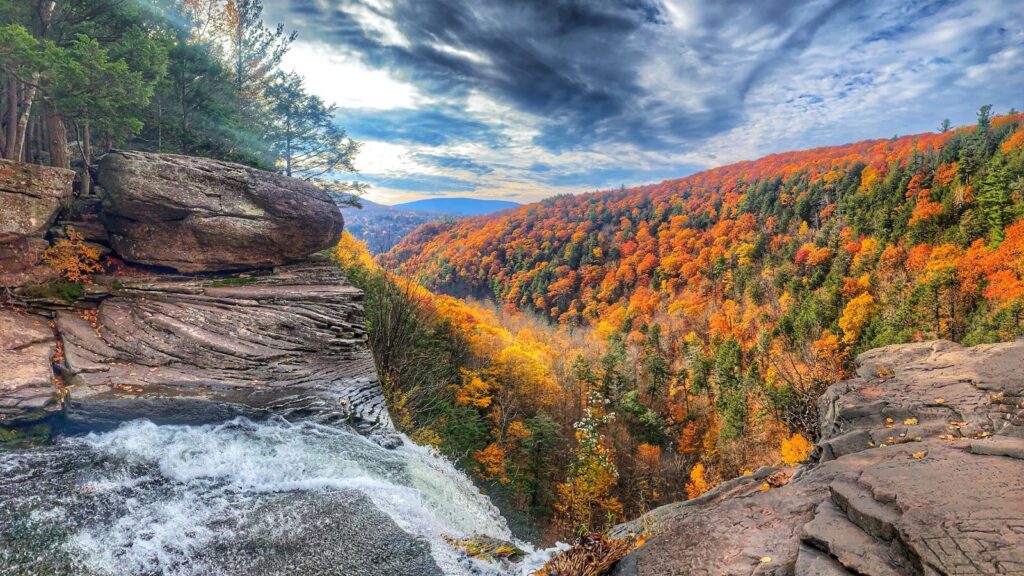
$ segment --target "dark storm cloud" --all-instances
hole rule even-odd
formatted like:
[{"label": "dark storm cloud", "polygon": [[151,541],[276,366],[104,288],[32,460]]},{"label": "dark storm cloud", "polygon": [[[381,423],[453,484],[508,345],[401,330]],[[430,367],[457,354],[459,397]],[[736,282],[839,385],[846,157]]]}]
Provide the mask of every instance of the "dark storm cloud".
[{"label": "dark storm cloud", "polygon": [[[383,9],[373,0],[289,0],[287,10],[302,21],[302,37],[350,47],[363,55],[372,64],[391,68],[433,93],[456,97],[473,89],[542,118],[538,143],[554,150],[607,142],[623,142],[653,148],[697,141],[735,126],[743,117],[743,96],[781,59],[806,47],[816,32],[847,0],[802,3],[782,0],[708,2],[700,10],[700,30],[685,36],[674,34],[668,7],[659,0],[522,0],[396,0]],[[750,30],[784,38],[773,50],[736,54],[727,30],[741,22]],[[707,97],[685,105],[669,90],[660,90],[682,78],[727,84]],[[390,23],[405,41],[396,44],[365,23],[369,19]],[[664,75],[664,84],[640,77],[643,65],[656,61],[662,64],[654,73]],[[717,64],[734,68],[709,77],[706,69]]]},{"label": "dark storm cloud", "polygon": [[[652,181],[767,153],[933,129],[945,116],[957,123],[971,122],[978,105],[991,102],[1000,110],[1023,106],[1024,80],[1018,65],[1024,50],[1024,3],[1019,0],[277,0],[267,3],[267,19],[299,30],[299,40],[323,50],[383,71],[396,86],[412,87],[404,109],[375,110],[372,103],[341,110],[338,121],[360,140],[398,144],[407,163],[380,171],[389,175],[413,171],[407,179],[384,180],[378,185],[421,194],[476,189],[496,194],[502,185],[536,195]],[[311,62],[306,75],[317,73],[316,62]]]}]

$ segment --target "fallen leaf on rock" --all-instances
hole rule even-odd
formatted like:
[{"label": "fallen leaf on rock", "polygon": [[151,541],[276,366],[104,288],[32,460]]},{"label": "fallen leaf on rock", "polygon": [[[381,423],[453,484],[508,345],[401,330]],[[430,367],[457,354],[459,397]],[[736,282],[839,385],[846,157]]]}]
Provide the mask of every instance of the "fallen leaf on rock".
[{"label": "fallen leaf on rock", "polygon": [[923,451],[919,452],[916,452],[911,455],[912,458],[917,459],[923,459],[927,454],[927,452]]},{"label": "fallen leaf on rock", "polygon": [[945,400],[942,398],[936,398],[935,401],[936,404],[940,404],[940,405],[945,403]]},{"label": "fallen leaf on rock", "polygon": [[904,419],[903,424],[909,426],[917,425],[918,423],[918,419],[913,417],[908,418]]},{"label": "fallen leaf on rock", "polygon": [[766,564],[771,562],[772,561],[771,557],[767,556],[760,558],[760,561],[762,564]]}]

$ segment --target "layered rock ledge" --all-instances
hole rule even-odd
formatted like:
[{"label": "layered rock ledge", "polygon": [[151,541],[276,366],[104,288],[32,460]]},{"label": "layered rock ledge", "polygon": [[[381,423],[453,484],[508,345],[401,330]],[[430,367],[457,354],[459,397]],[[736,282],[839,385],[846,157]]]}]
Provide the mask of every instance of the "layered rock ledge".
[{"label": "layered rock ledge", "polygon": [[41,282],[51,279],[54,275],[53,271],[42,263],[42,256],[49,244],[45,238],[47,231],[64,205],[70,201],[74,172],[67,170],[17,163],[0,159],[0,287],[15,286],[33,282]]},{"label": "layered rock ledge", "polygon": [[945,341],[885,347],[859,356],[857,377],[831,386],[819,402],[821,436],[813,462],[795,469],[764,469],[729,482],[695,500],[661,507],[617,530],[652,532],[649,542],[618,564],[617,575],[752,575],[843,576],[1024,574],[1024,359],[1024,340],[967,348]]},{"label": "layered rock ledge", "polygon": [[63,370],[69,393],[68,421],[74,427],[99,428],[142,416],[159,423],[192,423],[216,421],[239,415],[277,414],[287,416],[343,418],[365,428],[387,427],[389,421],[366,340],[361,291],[349,285],[334,263],[322,260],[279,268],[270,273],[214,279],[200,279],[176,276],[147,276],[121,279],[111,297],[104,299],[93,315],[61,310],[56,316],[56,326],[64,342]]}]

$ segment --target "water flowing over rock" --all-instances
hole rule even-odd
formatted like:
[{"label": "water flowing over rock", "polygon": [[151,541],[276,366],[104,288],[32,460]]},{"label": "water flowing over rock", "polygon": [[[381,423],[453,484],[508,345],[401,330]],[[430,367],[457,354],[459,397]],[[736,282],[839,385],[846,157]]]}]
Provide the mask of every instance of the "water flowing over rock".
[{"label": "water flowing over rock", "polygon": [[103,215],[114,250],[127,261],[139,264],[165,267],[188,273],[271,267],[298,261],[336,244],[342,231],[343,221],[340,211],[325,191],[308,182],[231,163],[179,155],[115,151],[100,158],[98,173],[102,187]]},{"label": "water flowing over rock", "polygon": [[53,271],[42,264],[42,255],[49,244],[44,238],[45,233],[58,214],[62,205],[70,200],[72,189],[71,185],[74,175],[73,171],[0,160],[0,286],[6,287],[48,280],[53,276]]},{"label": "water flowing over rock", "polygon": [[819,402],[821,435],[815,463],[795,469],[764,469],[729,482],[695,500],[660,507],[642,519],[619,527],[619,531],[650,529],[654,534],[646,544],[619,564],[617,575],[789,575],[804,576],[987,575],[1024,573],[1024,380],[1024,339],[1009,343],[966,348],[944,341],[886,347],[862,354],[858,359],[858,377],[832,385]]}]

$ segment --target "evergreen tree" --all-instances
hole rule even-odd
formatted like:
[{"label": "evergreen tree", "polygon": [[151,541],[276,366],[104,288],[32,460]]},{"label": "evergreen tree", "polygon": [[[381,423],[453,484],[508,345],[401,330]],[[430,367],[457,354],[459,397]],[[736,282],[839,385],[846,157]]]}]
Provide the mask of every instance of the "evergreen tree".
[{"label": "evergreen tree", "polygon": [[991,125],[991,114],[992,104],[987,104],[980,107],[977,116],[977,132],[987,132]]},{"label": "evergreen tree", "polygon": [[1005,158],[1002,154],[997,154],[989,164],[985,175],[981,181],[978,200],[989,227],[989,236],[994,244],[1000,244],[1005,236],[1005,227],[1007,223],[1006,212],[1011,205],[1011,200],[1009,187],[1010,177]]},{"label": "evergreen tree", "polygon": [[355,195],[362,193],[362,185],[357,182],[344,182],[337,178],[340,173],[355,173],[354,160],[361,144],[348,137],[345,131],[337,125],[334,116],[336,110],[334,106],[327,106],[320,98],[305,91],[301,77],[293,73],[280,76],[267,90],[272,118],[268,136],[284,174],[316,183],[329,191],[340,194],[346,194],[346,202],[356,203]]},{"label": "evergreen tree", "polygon": [[265,25],[262,19],[263,5],[262,0],[229,0],[226,7],[229,51],[232,79],[236,90],[250,112],[261,100],[265,91],[273,81],[275,72],[296,37],[296,33],[285,34],[283,25],[279,24],[272,30]]}]

